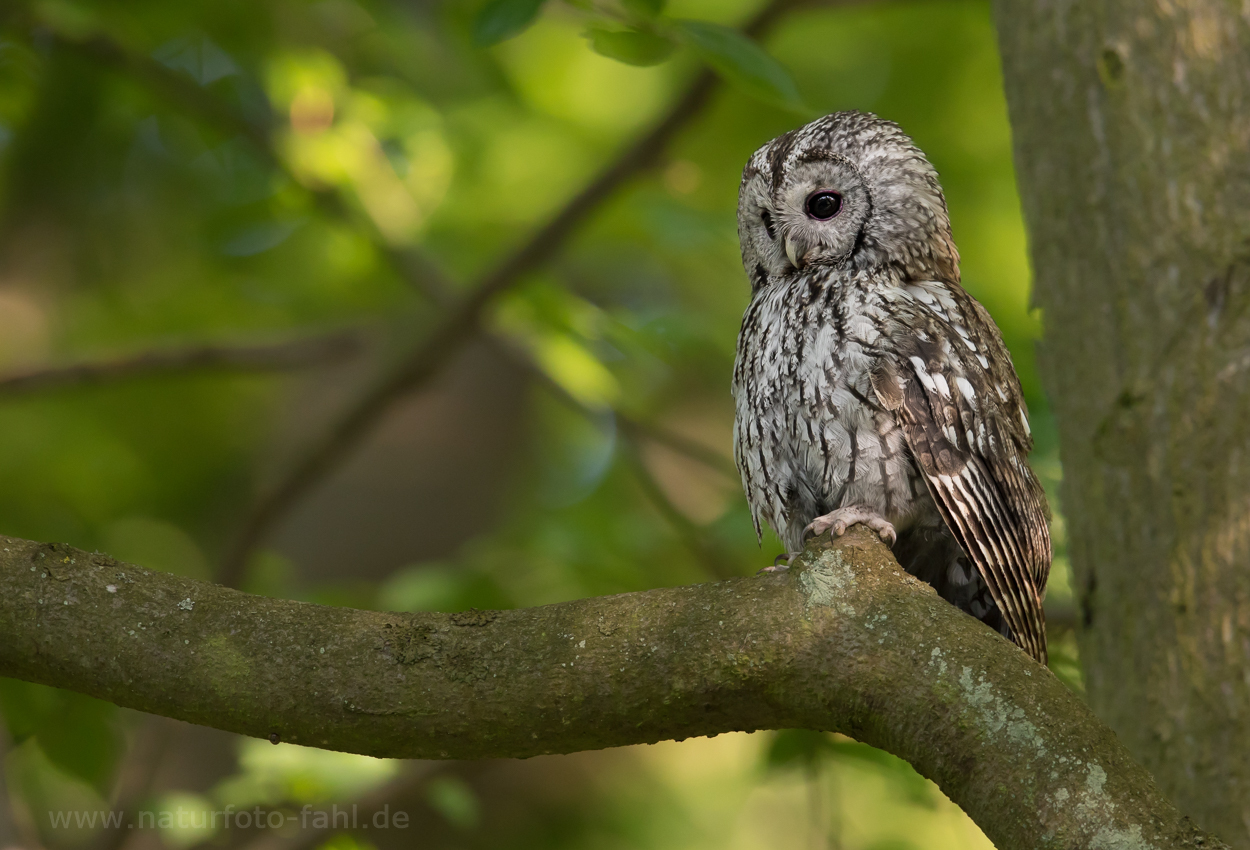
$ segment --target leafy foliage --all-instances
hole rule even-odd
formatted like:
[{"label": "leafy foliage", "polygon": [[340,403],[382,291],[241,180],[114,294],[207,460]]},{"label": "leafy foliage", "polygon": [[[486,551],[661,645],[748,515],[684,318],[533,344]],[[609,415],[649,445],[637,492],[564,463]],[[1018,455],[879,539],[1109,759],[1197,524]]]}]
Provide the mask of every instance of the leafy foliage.
[{"label": "leafy foliage", "polygon": [[518,35],[530,26],[537,17],[545,0],[489,0],[480,12],[474,26],[474,44],[484,47],[492,45]]},{"label": "leafy foliage", "polygon": [[118,711],[112,704],[67,691],[9,679],[0,679],[0,712],[8,726],[9,735],[16,744],[33,738],[53,766],[92,786],[102,794],[107,793],[122,744],[116,721]]},{"label": "leafy foliage", "polygon": [[755,43],[734,29],[707,21],[691,20],[675,20],[674,24],[678,36],[695,50],[703,60],[749,92],[765,99],[774,101],[780,105],[797,110],[803,109],[798,90],[787,71]]},{"label": "leafy foliage", "polygon": [[599,54],[631,65],[644,66],[654,65],[664,61],[672,54],[674,46],[671,41],[655,33],[637,29],[615,30],[593,27],[587,30],[587,36],[593,49]]},{"label": "leafy foliage", "polygon": [[[0,371],[136,354],[159,346],[272,342],[350,325],[370,339],[367,353],[349,362],[288,372],[189,372],[0,397],[0,532],[83,547],[204,578],[218,570],[252,504],[364,393],[436,326],[449,299],[462,296],[664,115],[703,63],[727,82],[668,145],[654,168],[637,174],[581,219],[550,260],[530,269],[491,305],[482,323],[492,341],[469,346],[425,392],[398,402],[265,537],[251,561],[248,589],[326,602],[401,610],[515,607],[754,572],[781,548],[772,537],[759,550],[729,457],[732,409],[726,388],[746,292],[733,221],[741,166],[757,145],[819,113],[858,107],[901,121],[942,171],[968,287],[995,314],[1025,382],[1051,498],[1061,474],[1031,354],[1038,319],[1028,311],[1028,276],[989,9],[971,1],[801,10],[755,41],[738,33],[753,5],[646,0],[586,4],[509,0],[432,7],[392,0],[238,3],[64,0],[0,8]],[[788,731],[466,770],[442,766],[405,801],[430,846],[775,847],[807,841],[803,770],[756,770],[760,760],[857,777],[825,795],[843,811],[845,846],[965,847],[980,839],[908,767],[848,740]],[[52,850],[74,843],[46,826],[46,810],[107,796],[140,750],[144,719],[90,699],[21,683],[0,681],[0,708],[13,740],[14,802]],[[193,808],[351,803],[396,781],[397,772],[262,741],[242,743],[178,730],[144,799]],[[335,837],[340,844],[406,839],[398,833]],[[170,846],[205,836],[166,833]]]}]

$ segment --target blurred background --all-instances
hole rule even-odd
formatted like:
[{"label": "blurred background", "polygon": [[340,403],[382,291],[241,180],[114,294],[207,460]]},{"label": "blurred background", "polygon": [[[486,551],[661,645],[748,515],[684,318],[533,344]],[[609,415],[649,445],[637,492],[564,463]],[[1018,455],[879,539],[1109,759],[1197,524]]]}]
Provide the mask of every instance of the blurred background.
[{"label": "blurred background", "polygon": [[[1053,429],[1033,363],[1040,318],[1029,306],[1029,275],[992,22],[985,0],[760,5],[752,0],[490,0],[327,0],[7,2],[0,12],[0,533],[103,551],[145,566],[319,603],[405,611],[516,607],[754,573],[783,549],[771,534],[758,546],[732,462],[730,376],[737,328],[749,294],[736,240],[735,199],[744,160],[770,138],[831,110],[866,109],[902,123],[942,173],[966,285],[999,322],[1025,387],[1039,446],[1032,460],[1052,497],[1057,555],[1050,591],[1052,667],[1079,691]],[[0,679],[0,848],[334,848],[445,847],[988,848],[967,817],[903,762],[839,736],[775,731],[515,762],[390,762],[252,740],[139,714],[68,692]],[[407,830],[211,828],[205,813],[230,806],[288,813],[353,805],[410,814]],[[72,812],[175,815],[144,830],[108,826]]]}]

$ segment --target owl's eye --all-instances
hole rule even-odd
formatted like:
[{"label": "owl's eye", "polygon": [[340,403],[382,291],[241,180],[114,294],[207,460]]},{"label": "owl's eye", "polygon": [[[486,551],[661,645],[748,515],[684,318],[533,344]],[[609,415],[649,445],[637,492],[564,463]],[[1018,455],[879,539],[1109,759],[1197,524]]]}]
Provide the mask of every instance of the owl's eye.
[{"label": "owl's eye", "polygon": [[761,211],[761,219],[765,227],[767,233],[770,240],[775,240],[775,230],[773,220],[771,215],[768,210]]},{"label": "owl's eye", "polygon": [[839,193],[831,191],[823,191],[812,194],[806,201],[806,212],[809,218],[822,221],[831,219],[839,213],[842,207],[842,197]]}]

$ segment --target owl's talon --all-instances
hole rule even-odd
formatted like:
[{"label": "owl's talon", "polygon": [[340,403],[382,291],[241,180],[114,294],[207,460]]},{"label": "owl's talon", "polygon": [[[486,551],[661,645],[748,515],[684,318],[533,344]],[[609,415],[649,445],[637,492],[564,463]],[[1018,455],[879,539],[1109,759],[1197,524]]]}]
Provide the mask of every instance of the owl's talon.
[{"label": "owl's talon", "polygon": [[800,553],[798,552],[783,552],[775,557],[773,564],[759,570],[757,574],[770,573],[781,573],[789,570],[793,563]]},{"label": "owl's talon", "polygon": [[849,527],[856,524],[863,524],[875,531],[888,546],[892,547],[897,539],[897,534],[892,524],[874,510],[865,506],[855,505],[837,509],[825,515],[817,517],[804,529],[803,536],[805,540],[810,536],[819,536],[826,531],[831,531],[831,537],[839,537],[844,535]]}]

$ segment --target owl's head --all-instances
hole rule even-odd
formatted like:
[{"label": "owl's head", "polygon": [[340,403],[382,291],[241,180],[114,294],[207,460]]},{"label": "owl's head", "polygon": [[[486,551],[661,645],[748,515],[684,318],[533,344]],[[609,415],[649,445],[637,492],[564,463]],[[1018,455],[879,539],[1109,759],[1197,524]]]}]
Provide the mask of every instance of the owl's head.
[{"label": "owl's head", "polygon": [[826,265],[868,270],[892,267],[909,278],[926,277],[958,282],[958,255],[951,236],[947,209],[935,169],[899,126],[866,113],[850,111],[832,114],[778,137],[755,152],[745,168],[739,196],[738,223],[744,266],[756,290],[813,266]]}]

